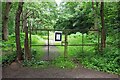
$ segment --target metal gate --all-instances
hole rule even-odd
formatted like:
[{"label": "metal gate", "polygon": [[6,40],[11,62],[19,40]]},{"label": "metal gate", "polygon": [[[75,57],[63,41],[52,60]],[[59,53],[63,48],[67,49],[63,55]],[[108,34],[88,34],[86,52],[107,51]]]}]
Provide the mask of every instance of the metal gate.
[{"label": "metal gate", "polygon": [[[30,29],[30,49],[31,51],[31,47],[34,46],[47,46],[48,47],[47,50],[48,54],[47,57],[49,61],[50,59],[49,58],[49,54],[50,46],[63,46],[64,48],[64,58],[67,58],[68,57],[67,53],[68,53],[67,49],[68,51],[68,46],[81,46],[82,48],[82,52],[84,52],[84,46],[99,46],[97,47],[99,52],[100,48],[100,33],[101,31],[97,29],[88,30],[90,31],[97,32],[98,36],[98,40],[97,38],[98,42],[97,44],[84,44],[84,36],[82,32],[82,44],[69,44],[68,41],[68,34],[70,31],[75,32],[79,32],[82,30],[74,29],[63,29],[65,30],[59,29],[32,29],[34,28]],[[46,45],[41,45],[37,44],[39,45],[34,45],[31,43],[32,37],[31,38],[32,32],[37,32],[38,31],[47,31],[47,35],[48,39],[47,37],[48,44]],[[52,44],[52,45],[49,43],[50,39],[49,40],[50,33],[49,32],[51,31],[62,31],[64,33],[65,37],[63,38],[65,38],[63,42],[61,42],[65,44],[58,45]]]}]

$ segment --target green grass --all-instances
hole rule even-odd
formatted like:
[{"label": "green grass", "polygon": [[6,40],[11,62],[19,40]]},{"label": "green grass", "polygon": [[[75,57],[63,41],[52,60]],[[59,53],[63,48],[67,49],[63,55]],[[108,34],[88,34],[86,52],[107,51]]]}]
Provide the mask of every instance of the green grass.
[{"label": "green grass", "polygon": [[47,61],[42,61],[34,59],[33,59],[30,61],[24,60],[23,62],[23,66],[33,68],[47,68],[49,64]]},{"label": "green grass", "polygon": [[[37,60],[40,60],[43,55],[44,55],[43,46],[32,46],[32,51],[35,52],[34,58]],[[45,43],[44,39],[40,36],[36,35],[32,35],[32,44],[37,45],[44,45]]]},{"label": "green grass", "polygon": [[48,39],[48,36],[42,36],[43,39],[46,40]]},{"label": "green grass", "polygon": [[31,42],[32,40],[32,44],[44,45],[45,43],[43,38],[41,37],[43,36],[35,35],[31,35],[32,39]]},{"label": "green grass", "polygon": [[52,62],[52,65],[58,68],[67,69],[72,69],[77,67],[77,65],[75,63],[68,59],[64,59],[63,57],[60,57],[58,58]]}]

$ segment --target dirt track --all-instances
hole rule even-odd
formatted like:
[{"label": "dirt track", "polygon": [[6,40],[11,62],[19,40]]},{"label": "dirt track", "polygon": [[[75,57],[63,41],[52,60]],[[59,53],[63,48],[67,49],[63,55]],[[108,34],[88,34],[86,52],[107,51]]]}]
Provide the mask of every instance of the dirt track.
[{"label": "dirt track", "polygon": [[60,69],[52,67],[49,67],[45,69],[33,69],[20,66],[16,63],[11,63],[13,64],[5,68],[3,68],[3,72],[1,73],[3,73],[3,77],[6,78],[116,78],[119,76],[111,74],[110,74],[103,72],[93,70],[87,69],[82,67],[82,65],[79,65],[77,68],[73,69]]},{"label": "dirt track", "polygon": [[[58,48],[55,46],[49,46],[49,55],[48,52],[48,46],[44,46],[43,49],[44,53],[45,53],[41,59],[42,60],[53,60],[59,56],[60,56],[60,53],[58,53]],[[49,41],[51,45],[54,45],[54,40],[51,40]],[[46,45],[48,44],[47,40],[45,41]]]}]

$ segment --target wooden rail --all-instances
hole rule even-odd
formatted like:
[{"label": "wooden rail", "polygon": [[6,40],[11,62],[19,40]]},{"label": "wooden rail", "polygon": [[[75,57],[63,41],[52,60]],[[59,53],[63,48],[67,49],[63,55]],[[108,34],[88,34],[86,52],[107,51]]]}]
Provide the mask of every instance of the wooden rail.
[{"label": "wooden rail", "polygon": [[[84,46],[98,46],[98,52],[100,49],[100,43],[101,45],[100,40],[100,30],[96,29],[89,29],[89,31],[97,31],[98,33],[98,43],[93,43],[95,44],[91,43],[88,44],[89,43],[85,44],[87,43],[84,43],[84,36],[82,32],[82,43],[80,44],[69,44],[68,42],[68,38],[67,40],[68,33],[72,31],[73,32],[77,32],[84,31],[84,29],[40,29],[32,28],[28,31],[30,32],[30,50],[32,46],[48,46],[48,52],[47,56],[48,60],[47,58],[48,62],[50,60],[49,57],[49,46],[63,46],[64,48],[64,58],[68,57],[67,56],[67,50],[68,46],[78,46],[82,47],[82,52],[84,52]],[[33,44],[31,43],[32,41],[32,37],[31,36],[32,32],[34,32],[35,30],[36,32],[39,31],[46,31],[47,33],[48,38],[47,41],[48,39],[48,44],[47,45],[43,44]],[[64,44],[60,44],[56,45],[53,44],[53,45],[50,44],[49,39],[50,33],[49,32],[51,31],[63,31],[65,35]]]},{"label": "wooden rail", "polygon": [[[68,44],[67,46],[95,46],[99,44],[97,44]],[[47,45],[37,45],[33,44],[30,46],[64,46],[66,45],[49,45],[51,44]]]}]

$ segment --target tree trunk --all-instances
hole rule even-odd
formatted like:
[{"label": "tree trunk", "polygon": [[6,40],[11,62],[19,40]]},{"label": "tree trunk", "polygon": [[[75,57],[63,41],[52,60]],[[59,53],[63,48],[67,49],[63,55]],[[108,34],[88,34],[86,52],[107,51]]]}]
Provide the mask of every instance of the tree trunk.
[{"label": "tree trunk", "polygon": [[27,19],[31,14],[29,13],[31,12],[27,10],[27,11],[22,12],[22,27],[21,31],[24,32],[25,30],[24,31],[26,24],[27,26]]},{"label": "tree trunk", "polygon": [[101,2],[101,11],[100,9],[101,17],[101,22],[102,26],[101,35],[101,50],[103,50],[106,46],[106,37],[105,28],[104,15],[104,2]]},{"label": "tree trunk", "polygon": [[25,51],[25,56],[27,60],[30,60],[31,58],[29,46],[28,33],[28,26],[25,26],[25,30],[24,28],[25,32],[25,41],[24,45]]},{"label": "tree trunk", "polygon": [[94,15],[93,13],[94,19],[94,25],[93,29],[98,29],[98,19],[97,12],[98,4],[97,6],[98,2],[96,2],[96,7],[94,7],[94,2],[95,4],[94,0],[92,0],[92,5],[93,11]]},{"label": "tree trunk", "polygon": [[92,0],[92,7],[94,11],[94,0]]},{"label": "tree trunk", "polygon": [[23,2],[19,2],[18,9],[16,12],[15,26],[15,31],[16,41],[17,55],[17,60],[19,61],[23,59],[22,54],[21,46],[20,41],[20,16],[22,12],[22,8],[24,3]]},{"label": "tree trunk", "polygon": [[11,6],[11,2],[7,2],[6,5],[6,7],[3,15],[4,15],[2,19],[3,19],[2,22],[2,40],[3,40],[7,41],[8,39],[8,19]]}]

